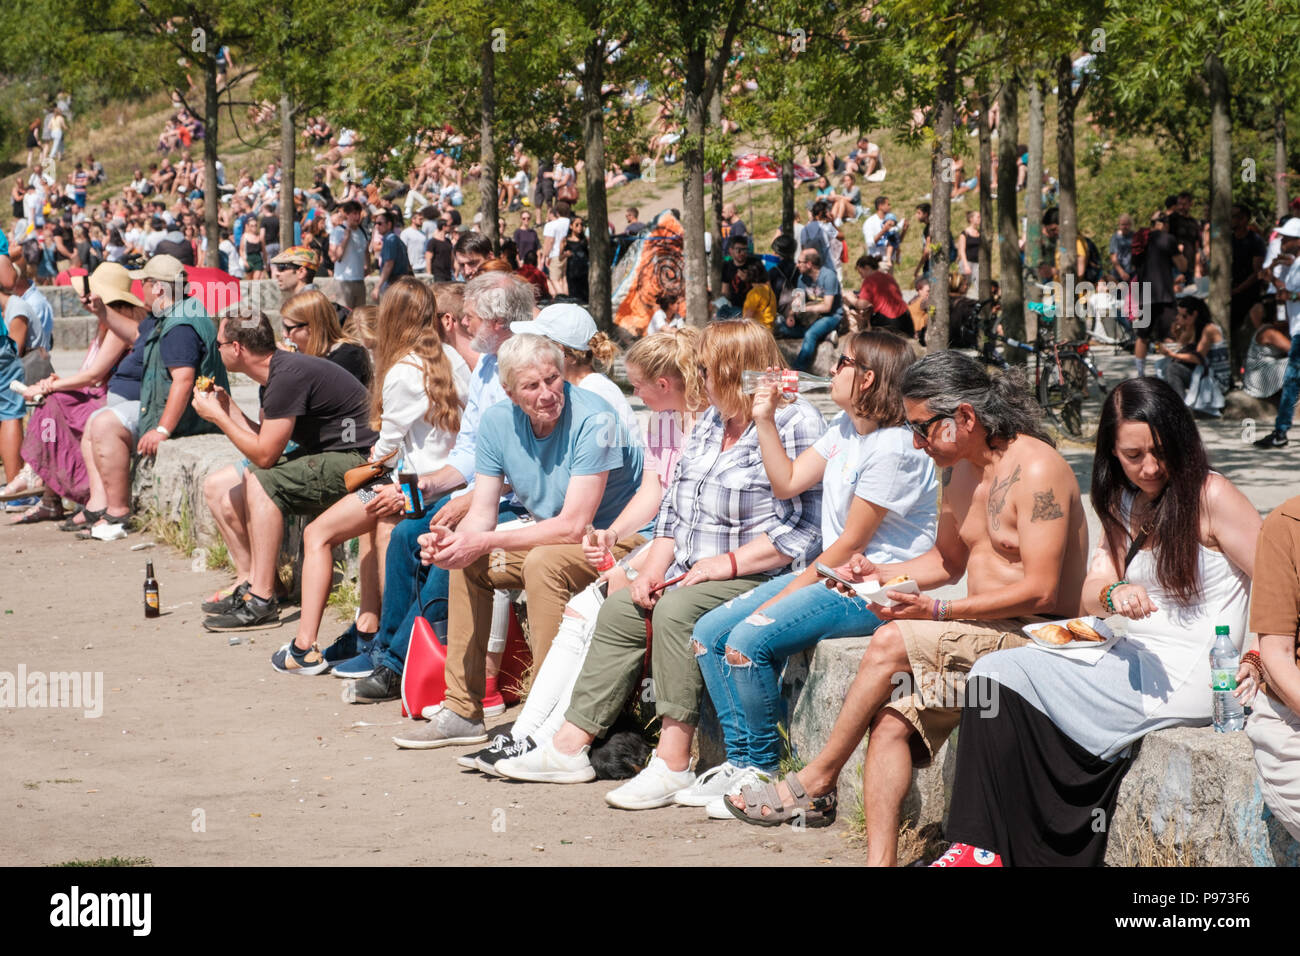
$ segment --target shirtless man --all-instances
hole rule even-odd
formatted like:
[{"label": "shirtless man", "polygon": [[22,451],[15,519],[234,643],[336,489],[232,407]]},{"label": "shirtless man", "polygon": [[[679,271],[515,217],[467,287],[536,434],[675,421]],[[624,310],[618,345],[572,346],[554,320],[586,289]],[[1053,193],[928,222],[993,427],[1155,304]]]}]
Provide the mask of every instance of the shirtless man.
[{"label": "shirtless man", "polygon": [[[942,506],[935,546],[922,556],[905,563],[875,566],[859,555],[838,572],[855,581],[911,576],[922,593],[889,592],[893,607],[869,606],[886,623],[874,633],[825,748],[796,777],[806,796],[796,801],[786,782],[746,790],[728,798],[737,814],[791,817],[791,808],[802,807],[810,825],[836,786],[840,772],[869,728],[870,736],[864,764],[864,793],[869,865],[894,866],[901,804],[911,784],[911,767],[927,765],[959,722],[965,676],[976,659],[995,650],[1029,643],[1020,627],[1036,620],[1075,617],[1086,571],[1088,534],[1077,481],[1070,467],[1040,429],[1041,412],[1020,377],[1006,374],[991,378],[981,365],[954,351],[928,355],[907,371],[902,388],[908,423],[916,442],[943,470]],[[966,574],[968,597],[949,602],[933,599],[924,591],[959,581]]]}]

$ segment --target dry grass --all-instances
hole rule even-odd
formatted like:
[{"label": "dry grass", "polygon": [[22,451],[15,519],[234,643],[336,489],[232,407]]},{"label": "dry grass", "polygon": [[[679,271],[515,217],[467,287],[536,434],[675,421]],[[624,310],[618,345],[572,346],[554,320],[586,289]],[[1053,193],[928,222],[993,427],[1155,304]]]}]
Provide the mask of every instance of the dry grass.
[{"label": "dry grass", "polygon": [[1172,836],[1157,837],[1151,827],[1150,821],[1144,821],[1136,828],[1125,828],[1120,835],[1112,833],[1112,841],[1119,847],[1119,862],[1115,865],[1133,867],[1192,867],[1200,864],[1176,831]]}]

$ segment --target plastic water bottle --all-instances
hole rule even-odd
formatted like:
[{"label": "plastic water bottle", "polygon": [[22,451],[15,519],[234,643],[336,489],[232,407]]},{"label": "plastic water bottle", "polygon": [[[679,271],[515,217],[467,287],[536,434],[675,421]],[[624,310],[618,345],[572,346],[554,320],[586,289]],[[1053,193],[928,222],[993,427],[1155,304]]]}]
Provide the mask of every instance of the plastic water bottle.
[{"label": "plastic water bottle", "polygon": [[742,393],[753,394],[761,387],[779,384],[783,393],[792,396],[798,393],[830,386],[832,379],[794,370],[782,370],[774,372],[747,370],[742,375]]},{"label": "plastic water bottle", "polygon": [[1216,638],[1210,653],[1210,664],[1213,699],[1213,722],[1215,731],[1223,733],[1243,730],[1245,721],[1243,706],[1232,693],[1237,687],[1236,677],[1240,664],[1239,652],[1231,639],[1229,626],[1220,625],[1215,628]]}]

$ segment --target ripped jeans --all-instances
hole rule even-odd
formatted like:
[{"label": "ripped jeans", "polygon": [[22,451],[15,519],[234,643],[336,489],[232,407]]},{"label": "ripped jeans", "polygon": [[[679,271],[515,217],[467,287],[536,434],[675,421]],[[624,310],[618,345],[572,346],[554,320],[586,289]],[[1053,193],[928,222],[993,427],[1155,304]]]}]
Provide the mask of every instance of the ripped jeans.
[{"label": "ripped jeans", "polygon": [[[870,635],[882,623],[860,598],[848,597],[830,589],[821,580],[800,589],[764,611],[760,621],[749,620],[755,608],[780,592],[796,575],[790,573],[774,579],[710,611],[697,621],[693,637],[704,649],[696,648],[696,658],[722,727],[727,759],[737,767],[755,767],[771,774],[779,769],[781,742],[777,727],[782,715],[781,680],[786,658],[827,638]],[[730,663],[725,659],[729,648],[750,661],[746,664]]]}]

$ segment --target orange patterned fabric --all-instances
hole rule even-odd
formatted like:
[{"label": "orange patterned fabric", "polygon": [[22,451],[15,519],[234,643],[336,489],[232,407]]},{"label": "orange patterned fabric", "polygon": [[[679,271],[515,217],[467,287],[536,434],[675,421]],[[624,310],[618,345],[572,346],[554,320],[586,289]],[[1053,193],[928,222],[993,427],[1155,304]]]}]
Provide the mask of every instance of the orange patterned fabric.
[{"label": "orange patterned fabric", "polygon": [[643,336],[658,306],[656,300],[665,290],[681,294],[670,320],[684,315],[684,274],[683,229],[679,221],[669,212],[665,211],[658,216],[635,245],[634,261],[631,269],[615,294],[615,324],[636,336]]}]

